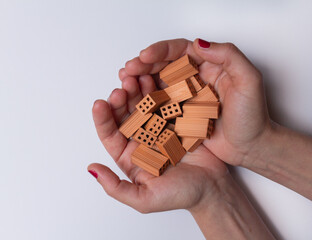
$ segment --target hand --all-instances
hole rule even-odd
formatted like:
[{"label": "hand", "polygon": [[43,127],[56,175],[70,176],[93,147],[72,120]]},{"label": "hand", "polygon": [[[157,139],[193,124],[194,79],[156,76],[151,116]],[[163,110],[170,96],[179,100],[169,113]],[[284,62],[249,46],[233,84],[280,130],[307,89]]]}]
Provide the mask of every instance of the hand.
[{"label": "hand", "polygon": [[202,145],[197,150],[192,153],[187,153],[176,167],[171,166],[159,177],[155,177],[131,163],[131,154],[138,145],[133,139],[129,141],[118,131],[118,124],[135,108],[135,104],[140,100],[145,93],[155,90],[154,80],[149,76],[140,77],[138,82],[136,78],[128,76],[123,82],[123,86],[128,90],[118,89],[114,90],[109,98],[109,102],[102,100],[96,101],[93,108],[93,117],[97,132],[100,139],[106,149],[123,172],[127,175],[131,182],[124,180],[120,180],[118,176],[107,167],[100,164],[91,164],[88,168],[109,195],[121,202],[126,204],[143,213],[176,209],[192,209],[197,207],[203,202],[207,204],[212,201],[219,199],[220,187],[219,181],[222,182],[223,177],[228,175],[228,171],[224,163],[215,157],[207,148]]},{"label": "hand", "polygon": [[[193,43],[184,39],[171,40],[159,42],[152,45],[140,53],[139,57],[135,58],[127,63],[125,68],[120,71],[120,78],[123,79],[125,89],[129,88],[128,80],[129,76],[140,76],[148,74],[154,74],[160,71],[168,62],[176,59],[187,53],[198,63],[199,67],[200,76],[204,82],[211,84],[217,90],[222,106],[222,111],[221,118],[216,121],[216,127],[211,139],[205,140],[203,144],[214,154],[219,158],[228,163],[234,165],[242,165],[243,161],[250,156],[254,148],[260,141],[263,135],[271,129],[271,125],[266,106],[263,91],[263,86],[261,74],[243,54],[233,44],[227,43],[223,44],[213,43],[208,43],[197,39]],[[200,47],[199,42],[203,43],[205,47]]]}]

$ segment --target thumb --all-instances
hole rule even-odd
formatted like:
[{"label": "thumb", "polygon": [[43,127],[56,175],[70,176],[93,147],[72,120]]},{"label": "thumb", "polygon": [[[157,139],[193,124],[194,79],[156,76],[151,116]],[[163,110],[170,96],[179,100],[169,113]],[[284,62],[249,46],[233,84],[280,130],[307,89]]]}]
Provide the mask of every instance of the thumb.
[{"label": "thumb", "polygon": [[144,208],[148,205],[145,203],[144,205],[144,198],[146,198],[147,193],[145,189],[138,186],[130,182],[125,180],[121,180],[112,170],[105,166],[97,163],[94,163],[90,165],[89,164],[88,169],[89,173],[93,175],[102,186],[105,191],[108,195],[125,204],[141,212],[145,212],[148,211]]},{"label": "thumb", "polygon": [[252,80],[252,79],[257,80],[261,79],[261,75],[260,73],[247,58],[234,44],[230,43],[222,43],[208,42],[204,40],[200,39],[196,39],[193,43],[193,47],[197,55],[201,57],[205,61],[215,64],[222,65],[223,69],[237,84]]}]

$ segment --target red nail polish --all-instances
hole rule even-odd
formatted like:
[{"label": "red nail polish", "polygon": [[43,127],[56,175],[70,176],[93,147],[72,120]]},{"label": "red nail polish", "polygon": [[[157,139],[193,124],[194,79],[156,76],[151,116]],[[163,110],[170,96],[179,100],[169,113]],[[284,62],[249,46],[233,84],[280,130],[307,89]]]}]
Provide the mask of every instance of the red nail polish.
[{"label": "red nail polish", "polygon": [[87,171],[97,179],[98,175],[94,170],[89,170]]},{"label": "red nail polish", "polygon": [[205,48],[206,49],[210,47],[210,42],[204,41],[206,40],[198,39],[198,43],[201,48]]}]

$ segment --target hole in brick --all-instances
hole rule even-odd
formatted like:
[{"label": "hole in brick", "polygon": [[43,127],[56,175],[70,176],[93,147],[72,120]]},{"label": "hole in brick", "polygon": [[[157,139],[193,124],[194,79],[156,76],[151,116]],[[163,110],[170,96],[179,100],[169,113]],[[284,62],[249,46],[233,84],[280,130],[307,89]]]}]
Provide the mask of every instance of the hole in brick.
[{"label": "hole in brick", "polygon": [[149,147],[151,144],[149,141],[148,143]]},{"label": "hole in brick", "polygon": [[170,114],[173,114],[172,110],[171,112],[170,110]]},{"label": "hole in brick", "polygon": [[145,109],[143,109],[142,111],[144,114],[145,110]]},{"label": "hole in brick", "polygon": [[142,108],[141,104],[140,106],[139,104],[139,108]]},{"label": "hole in brick", "polygon": [[146,142],[146,139],[143,139],[143,142]]},{"label": "hole in brick", "polygon": [[163,125],[165,123],[163,121],[159,124]]},{"label": "hole in brick", "polygon": [[149,135],[147,133],[146,138],[149,138]]},{"label": "hole in brick", "polygon": [[176,107],[176,104],[173,104],[173,107]]},{"label": "hole in brick", "polygon": [[138,137],[139,141],[141,138],[139,135]]},{"label": "hole in brick", "polygon": [[163,108],[160,109],[163,111],[167,110],[163,107]]},{"label": "hole in brick", "polygon": [[153,105],[153,102],[150,102],[150,105]]},{"label": "hole in brick", "polygon": [[175,112],[178,112],[178,109],[175,109]]},{"label": "hole in brick", "polygon": [[155,132],[153,133],[157,135],[157,131],[153,131]]},{"label": "hole in brick", "polygon": [[147,97],[146,100],[149,101],[150,101],[149,97]]},{"label": "hole in brick", "polygon": [[155,127],[156,127],[156,124],[152,125]]},{"label": "hole in brick", "polygon": [[143,102],[143,105],[146,105],[146,102]]},{"label": "hole in brick", "polygon": [[171,109],[171,106],[168,106],[168,109]]},{"label": "hole in brick", "polygon": [[150,128],[149,131],[152,131],[153,129],[154,128]]},{"label": "hole in brick", "polygon": [[165,130],[164,133],[165,135],[167,132],[167,130]]},{"label": "hole in brick", "polygon": [[155,120],[158,122],[159,122],[159,119]]},{"label": "hole in brick", "polygon": [[160,129],[160,126],[157,128]]},{"label": "hole in brick", "polygon": [[164,113],[165,116],[167,116],[167,113]]},{"label": "hole in brick", "polygon": [[146,106],[146,109],[149,109],[149,106]]},{"label": "hole in brick", "polygon": [[152,137],[149,139],[152,141],[155,139]]},{"label": "hole in brick", "polygon": [[139,133],[142,135],[144,135],[144,132]]}]

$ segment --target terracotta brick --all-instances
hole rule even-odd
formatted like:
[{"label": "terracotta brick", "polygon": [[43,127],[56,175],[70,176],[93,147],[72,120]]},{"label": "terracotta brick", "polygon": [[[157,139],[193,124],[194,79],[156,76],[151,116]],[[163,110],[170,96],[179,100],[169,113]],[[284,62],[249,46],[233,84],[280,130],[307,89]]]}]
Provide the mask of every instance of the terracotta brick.
[{"label": "terracotta brick", "polygon": [[184,56],[173,62],[167,65],[164,69],[160,71],[159,75],[162,80],[170,86],[188,78],[198,73],[198,67],[194,60],[190,57],[188,55],[184,55]]},{"label": "terracotta brick", "polygon": [[158,136],[162,130],[165,126],[167,122],[167,121],[156,114],[153,114],[152,118],[146,123],[145,128],[146,131],[156,136]]},{"label": "terracotta brick", "polygon": [[170,159],[171,164],[175,166],[182,158],[186,153],[186,152],[175,133],[169,129],[165,129],[159,136],[156,142],[156,144],[158,147],[160,152],[166,156]]},{"label": "terracotta brick", "polygon": [[147,114],[145,115],[140,112],[137,110],[135,110],[121,125],[119,128],[119,130],[126,138],[130,138],[148,119],[152,117],[152,113]]},{"label": "terracotta brick", "polygon": [[174,102],[181,102],[192,98],[197,95],[196,91],[190,79],[187,79],[168,87],[163,90],[166,92],[170,99],[166,104]]},{"label": "terracotta brick", "polygon": [[169,164],[169,158],[159,153],[154,150],[147,147],[141,144],[135,149],[131,156],[132,163],[150,173],[154,175],[155,176],[160,176],[168,166]]},{"label": "terracotta brick", "polygon": [[178,117],[177,119],[176,117],[175,130],[176,134],[181,137],[187,137],[203,139],[208,138],[210,137],[211,131],[210,127],[212,123],[212,120],[208,119],[200,118],[190,118]]},{"label": "terracotta brick", "polygon": [[157,90],[159,91],[155,91],[148,94],[136,105],[137,110],[141,112],[143,114],[145,114],[153,112],[162,104],[170,99],[169,97],[164,90]]},{"label": "terracotta brick", "polygon": [[177,117],[182,115],[182,112],[178,102],[173,102],[175,103],[172,103],[165,105],[160,108],[161,113],[163,118],[167,120],[173,119]]},{"label": "terracotta brick", "polygon": [[157,137],[146,131],[142,128],[139,128],[136,132],[133,137],[133,139],[142,144],[148,147],[152,148],[157,138]]},{"label": "terracotta brick", "polygon": [[188,102],[190,103],[186,103],[182,106],[183,112],[183,117],[206,118],[213,119],[218,119],[219,116],[220,104],[219,102]]}]

